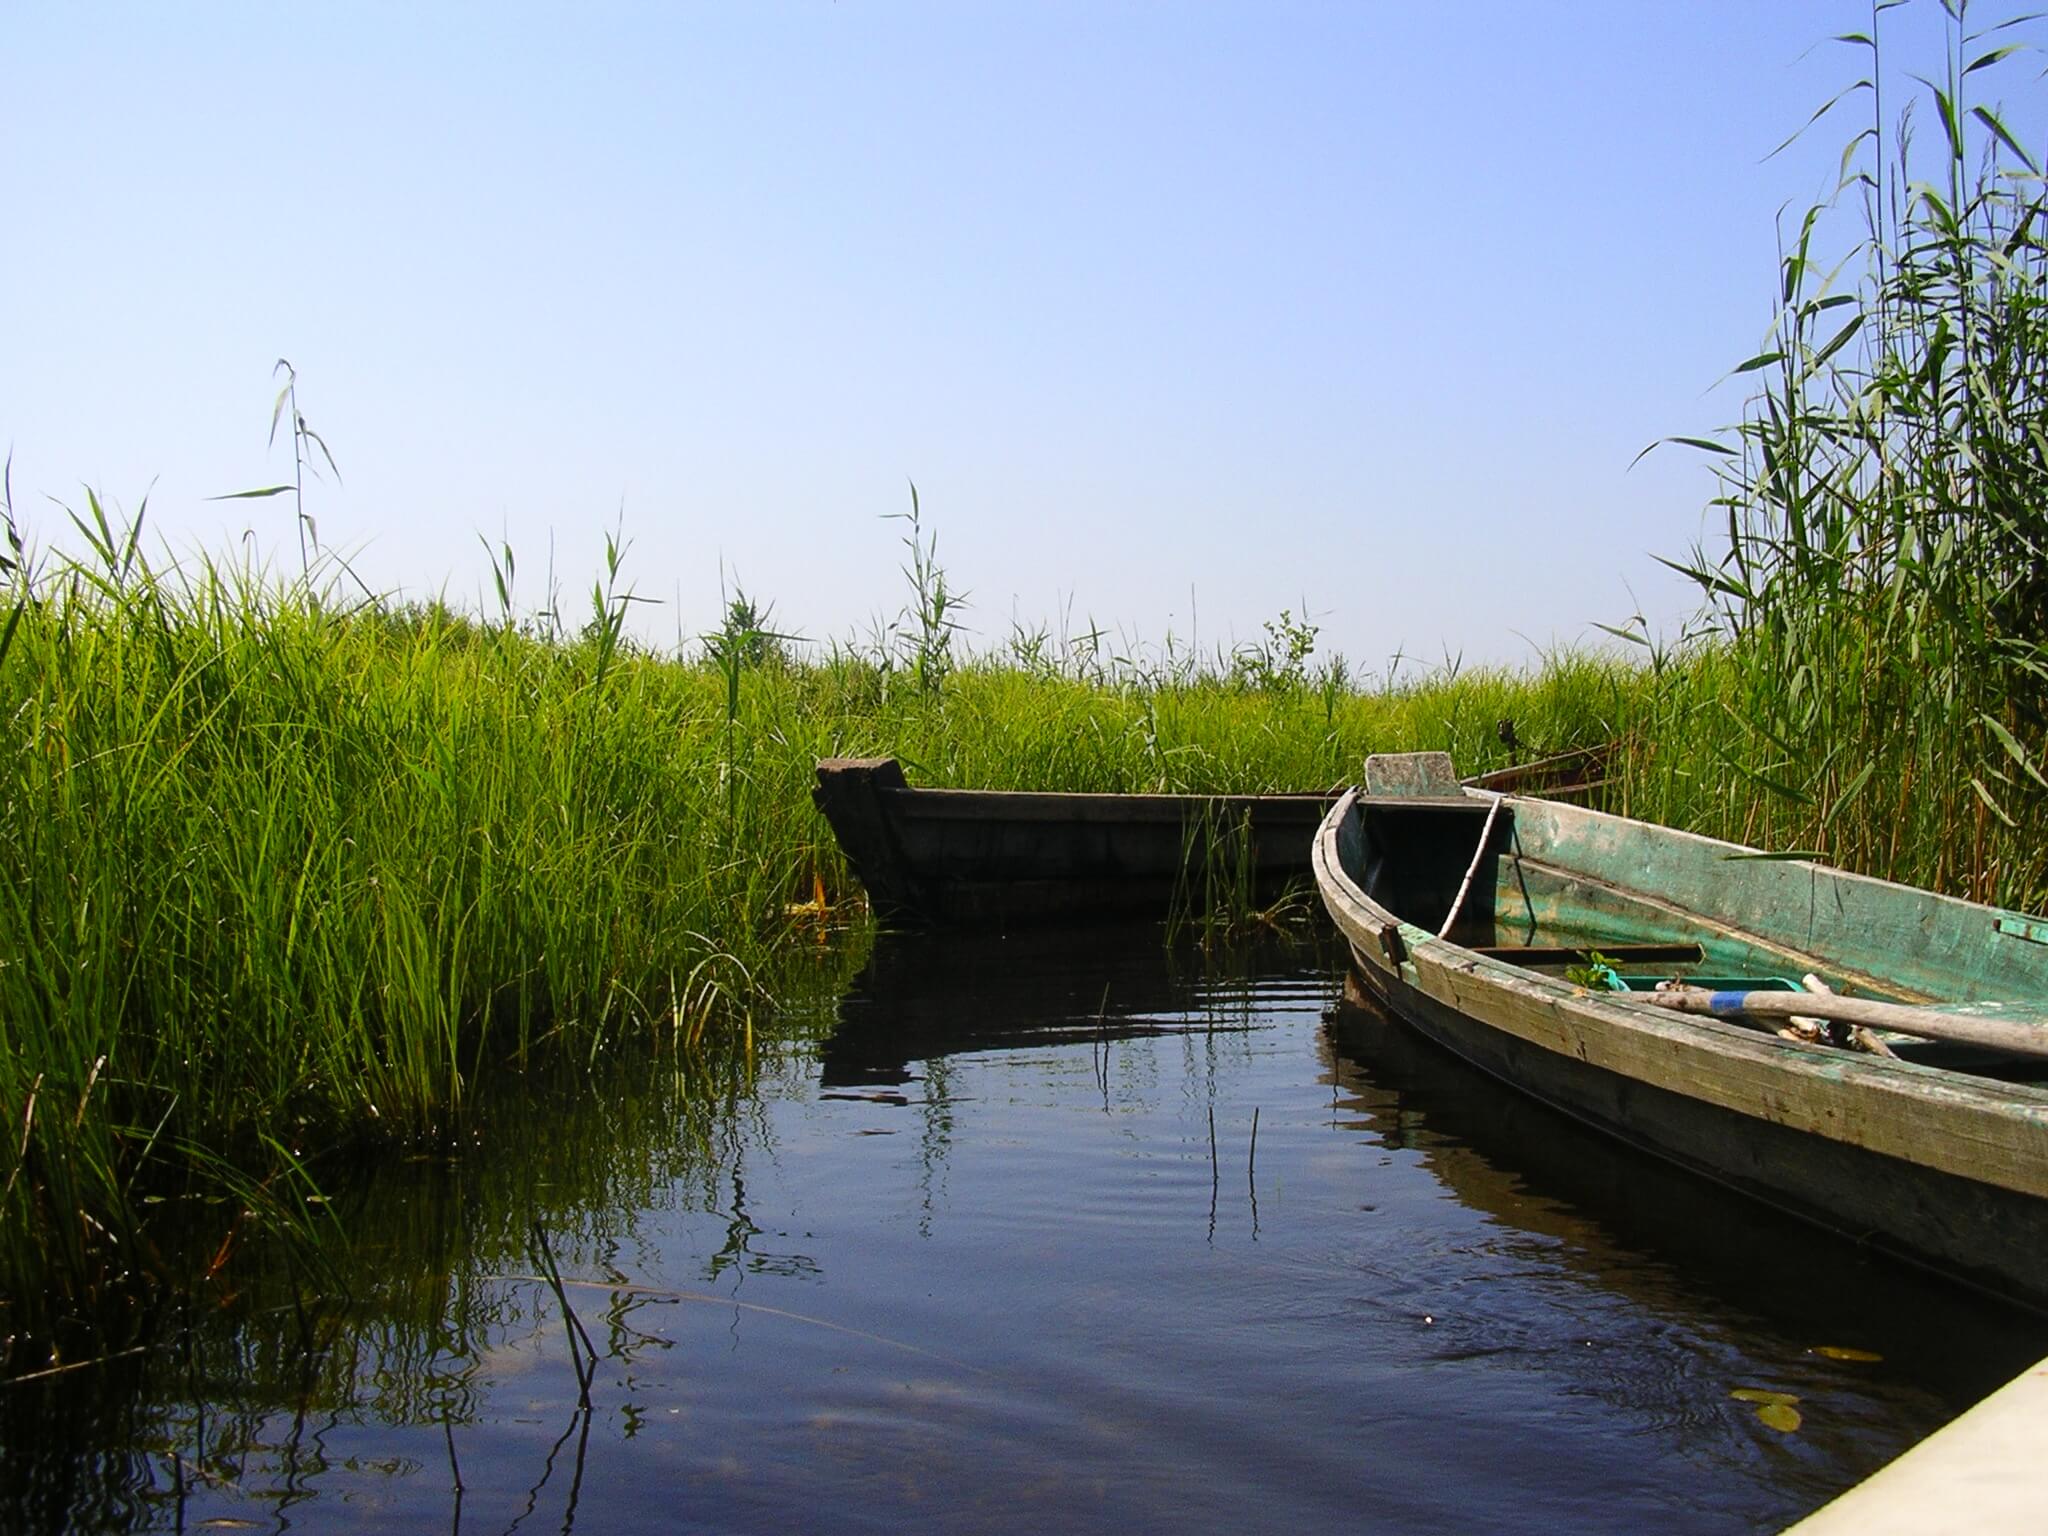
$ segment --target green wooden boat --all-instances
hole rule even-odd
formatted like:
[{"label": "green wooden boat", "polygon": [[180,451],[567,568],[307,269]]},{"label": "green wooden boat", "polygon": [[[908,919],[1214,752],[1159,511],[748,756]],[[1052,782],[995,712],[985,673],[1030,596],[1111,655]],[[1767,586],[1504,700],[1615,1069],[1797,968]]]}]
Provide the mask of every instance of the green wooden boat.
[{"label": "green wooden boat", "polygon": [[1476,1066],[1586,1122],[1821,1225],[2037,1310],[2048,1310],[2048,922],[1560,803],[1459,787],[1444,754],[1369,759],[1366,787],[1340,798],[1317,832],[1311,859],[1323,902],[1349,944],[1359,982],[1393,1013]]}]

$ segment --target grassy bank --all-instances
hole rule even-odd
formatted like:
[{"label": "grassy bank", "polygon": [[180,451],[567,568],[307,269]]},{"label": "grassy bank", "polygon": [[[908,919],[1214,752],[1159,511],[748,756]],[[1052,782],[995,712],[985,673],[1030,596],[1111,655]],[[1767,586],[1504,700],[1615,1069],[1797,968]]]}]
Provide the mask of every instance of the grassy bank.
[{"label": "grassy bank", "polygon": [[1495,724],[1511,716],[1527,741],[1559,744],[1607,735],[1626,714],[1638,674],[1593,662],[1562,662],[1539,678],[1474,676],[1368,696],[1300,674],[1252,681],[1223,667],[1143,674],[949,660],[943,675],[848,650],[804,662],[746,644],[682,660],[626,644],[602,593],[581,633],[322,595],[205,564],[154,569],[137,543],[86,519],[98,549],[79,563],[49,558],[21,591],[0,660],[0,749],[8,760],[0,835],[0,1093],[1,1287],[86,1294],[118,1274],[154,1268],[150,1203],[199,1183],[234,1196],[228,1207],[288,1219],[320,1178],[318,1161],[370,1143],[453,1137],[478,1078],[538,1060],[588,1062],[625,1040],[687,1055],[709,1032],[747,1031],[815,950],[815,894],[850,920],[859,901],[807,796],[816,757],[895,751],[929,784],[1240,790],[1340,782],[1368,749],[1446,745],[1477,767],[1506,757]]}]

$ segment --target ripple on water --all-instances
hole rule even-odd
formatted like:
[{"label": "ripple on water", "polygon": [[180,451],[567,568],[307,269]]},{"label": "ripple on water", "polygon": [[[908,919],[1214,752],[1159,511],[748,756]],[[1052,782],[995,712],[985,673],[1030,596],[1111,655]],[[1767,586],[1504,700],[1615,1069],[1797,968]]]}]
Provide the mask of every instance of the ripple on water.
[{"label": "ripple on water", "polygon": [[[310,1374],[294,1361],[286,1323],[223,1323],[205,1380],[165,1369],[97,1405],[69,1399],[70,1461],[51,1435],[7,1438],[18,1487],[28,1445],[48,1486],[107,1450],[119,1495],[65,1494],[106,1528],[175,1524],[170,1447],[190,1466],[184,1516],[361,1531],[445,1526],[453,1513],[450,1445],[461,1458],[464,1528],[956,1530],[1729,1530],[1780,1526],[1859,1477],[2048,1346],[2041,1330],[1655,1167],[1525,1103],[1379,1019],[1335,1013],[1336,972],[1260,959],[1270,974],[1216,975],[1169,961],[1152,946],[998,945],[878,955],[824,1046],[773,1058],[753,1091],[718,1104],[626,1094],[554,1115],[517,1157],[429,1172],[363,1211],[381,1267],[353,1280],[364,1301]],[[522,1232],[538,1217],[572,1279],[618,1281],[569,1293],[601,1356],[583,1414],[551,1293],[498,1275],[526,1270]],[[1797,1432],[1773,1429],[1737,1391],[1797,1397]]]}]

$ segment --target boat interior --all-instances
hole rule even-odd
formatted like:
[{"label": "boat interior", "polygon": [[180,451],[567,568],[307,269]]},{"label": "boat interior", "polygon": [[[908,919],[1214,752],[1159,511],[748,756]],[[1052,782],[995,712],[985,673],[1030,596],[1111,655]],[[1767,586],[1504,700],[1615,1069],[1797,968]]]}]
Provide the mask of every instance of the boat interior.
[{"label": "boat interior", "polygon": [[[1690,908],[1668,895],[1630,887],[1610,868],[1597,875],[1551,846],[1548,806],[1540,802],[1394,794],[1359,796],[1354,827],[1347,830],[1345,865],[1366,896],[1404,922],[1488,958],[1561,978],[1582,979],[1597,967],[1597,984],[1617,991],[1649,991],[1668,981],[1714,991],[1812,991],[1822,987],[1841,995],[1968,1013],[1983,1005],[1878,973],[1870,958],[1774,939],[1721,915]],[[1936,1041],[1879,1031],[1887,1052],[1908,1060],[2008,1081],[2048,1083],[2048,1060],[1952,1041]],[[1742,1020],[1759,1031],[1780,1032],[1784,1020]],[[1517,804],[1544,825],[1531,829],[1518,824]],[[2038,1019],[2048,1023],[2048,1001]]]}]

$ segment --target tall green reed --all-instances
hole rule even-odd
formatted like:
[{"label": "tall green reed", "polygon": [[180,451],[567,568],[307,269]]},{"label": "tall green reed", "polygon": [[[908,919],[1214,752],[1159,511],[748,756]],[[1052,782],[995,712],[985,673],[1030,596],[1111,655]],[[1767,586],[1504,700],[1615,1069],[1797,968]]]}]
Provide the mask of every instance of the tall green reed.
[{"label": "tall green reed", "polygon": [[902,541],[908,557],[902,571],[910,590],[909,600],[894,626],[897,645],[922,695],[936,695],[954,664],[954,642],[962,625],[958,613],[966,604],[968,595],[949,585],[947,574],[937,557],[937,534],[926,532],[915,482],[910,485],[911,509],[907,514],[895,514],[910,525]]},{"label": "tall green reed", "polygon": [[[1980,91],[2019,50],[2014,21],[1980,26],[1966,0],[1943,0],[1944,46],[1933,66],[1901,72],[1886,49],[1887,4],[1874,5],[1869,29],[1844,35],[1868,69],[1832,103],[1867,101],[1870,116],[1845,146],[1837,197],[1806,211],[1780,261],[1771,341],[1735,371],[1758,382],[1741,422],[1716,439],[1682,439],[1717,456],[1724,544],[1675,564],[1700,584],[1720,648],[1683,669],[1630,774],[1630,803],[1641,811],[1981,898],[2038,906],[2048,894],[2048,782],[2041,767],[2048,734],[2048,217],[2039,162]],[[1914,93],[1894,120],[1885,103],[1903,77]],[[1848,250],[1827,251],[1848,223]],[[1932,113],[1932,134],[1915,133],[1922,113]]]},{"label": "tall green reed", "polygon": [[280,358],[273,368],[273,379],[281,374],[284,380],[274,399],[267,446],[274,446],[279,423],[289,411],[294,462],[292,482],[231,493],[212,499],[221,500],[266,499],[288,494],[293,497],[294,518],[300,550],[302,576],[311,576],[313,550],[319,547],[317,523],[306,510],[304,488],[308,472],[318,478],[319,472],[313,456],[316,449],[338,484],[341,475],[325,440],[309,425],[298,404],[298,372],[288,360]]},{"label": "tall green reed", "polygon": [[[721,712],[703,671],[654,663],[619,639],[617,594],[600,589],[587,633],[560,645],[430,607],[338,606],[307,583],[271,584],[203,560],[159,571],[107,529],[96,497],[81,524],[96,555],[23,580],[0,673],[0,749],[10,758],[0,830],[0,1096],[8,1126],[0,1145],[0,1288],[89,1290],[122,1268],[150,1267],[141,1197],[200,1172],[240,1178],[245,1203],[288,1205],[305,1157],[364,1142],[452,1135],[475,1077],[543,1054],[590,1060],[621,1037],[717,1012],[740,1021],[761,998],[755,963],[784,931],[783,906],[808,852],[799,840],[764,838],[748,860],[706,854],[732,810],[719,775]],[[773,817],[746,802],[738,840]]]}]

